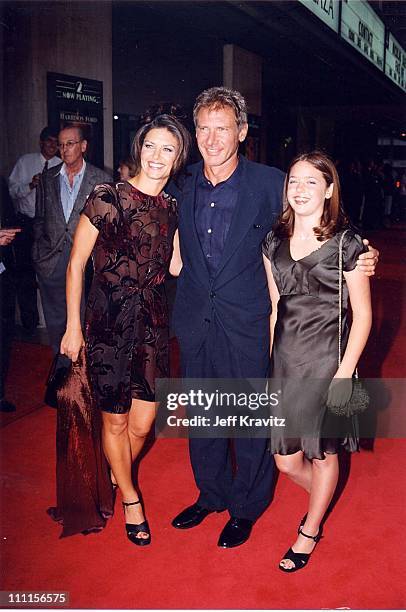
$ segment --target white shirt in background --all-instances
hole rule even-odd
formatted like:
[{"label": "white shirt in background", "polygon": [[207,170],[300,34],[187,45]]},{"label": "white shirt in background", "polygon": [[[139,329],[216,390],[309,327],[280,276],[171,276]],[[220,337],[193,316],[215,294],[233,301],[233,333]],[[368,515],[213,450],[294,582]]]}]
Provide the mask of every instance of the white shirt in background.
[{"label": "white shirt in background", "polygon": [[[15,212],[23,214],[31,218],[35,217],[35,188],[30,190],[30,184],[34,175],[42,172],[45,167],[46,158],[39,152],[26,154],[20,157],[16,163],[10,175],[8,183],[10,195],[13,201]],[[55,156],[48,160],[48,168],[58,165],[62,160]]]}]

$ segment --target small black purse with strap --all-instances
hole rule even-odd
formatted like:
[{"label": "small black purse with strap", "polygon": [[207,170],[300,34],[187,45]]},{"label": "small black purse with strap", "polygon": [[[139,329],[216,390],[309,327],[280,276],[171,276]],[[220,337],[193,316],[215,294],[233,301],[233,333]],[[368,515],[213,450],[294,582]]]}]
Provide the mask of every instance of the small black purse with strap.
[{"label": "small black purse with strap", "polygon": [[[365,411],[370,403],[370,398],[368,392],[359,378],[357,367],[353,376],[352,393],[348,402],[343,405],[334,405],[327,403],[327,407],[331,413],[337,416],[344,416],[349,417],[357,415]],[[340,367],[342,355],[342,310],[343,288],[343,239],[348,230],[345,230],[340,238],[339,245],[339,268],[338,291],[339,295],[338,316],[338,367]]]}]

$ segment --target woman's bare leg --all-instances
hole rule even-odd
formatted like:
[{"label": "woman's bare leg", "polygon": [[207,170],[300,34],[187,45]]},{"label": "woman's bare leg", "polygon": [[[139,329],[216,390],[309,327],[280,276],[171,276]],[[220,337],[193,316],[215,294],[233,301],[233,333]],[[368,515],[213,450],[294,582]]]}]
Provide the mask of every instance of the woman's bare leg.
[{"label": "woman's bare leg", "polygon": [[156,415],[158,403],[141,400],[133,398],[130,413],[129,411],[128,432],[131,450],[132,462],[136,459],[143,447],[147,436],[154,422]]},{"label": "woman's bare leg", "polygon": [[[104,451],[115,479],[122,493],[123,501],[130,502],[138,500],[138,495],[132,481],[131,473],[132,467],[131,447],[128,430],[129,414],[114,414],[103,412],[103,430],[102,435]],[[141,504],[126,507],[125,512],[126,523],[140,524],[145,520],[142,509]],[[141,531],[138,537],[149,538],[148,534]]]}]

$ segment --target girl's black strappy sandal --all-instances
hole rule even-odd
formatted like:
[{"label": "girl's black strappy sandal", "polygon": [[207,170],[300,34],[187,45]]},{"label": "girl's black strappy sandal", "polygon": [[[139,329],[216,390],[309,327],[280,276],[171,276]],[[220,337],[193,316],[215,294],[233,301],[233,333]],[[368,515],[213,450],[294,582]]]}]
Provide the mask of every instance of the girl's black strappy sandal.
[{"label": "girl's black strappy sandal", "polygon": [[[284,556],[281,562],[285,560],[289,560],[293,562],[295,566],[288,568],[283,566],[279,563],[279,569],[284,572],[291,573],[300,570],[306,566],[312,553],[300,553],[294,552],[291,547]],[[318,534],[314,536],[309,535],[303,532],[303,531],[300,525],[298,533],[305,537],[313,540],[317,544],[322,537],[322,528],[320,528]],[[304,519],[302,524],[304,524]]]}]

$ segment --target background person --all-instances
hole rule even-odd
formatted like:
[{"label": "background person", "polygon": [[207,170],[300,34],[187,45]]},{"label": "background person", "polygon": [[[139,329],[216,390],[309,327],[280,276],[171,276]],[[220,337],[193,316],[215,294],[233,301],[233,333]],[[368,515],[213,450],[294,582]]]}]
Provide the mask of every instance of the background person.
[{"label": "background person", "polygon": [[33,227],[34,233],[33,259],[39,285],[45,320],[51,346],[54,354],[58,353],[62,337],[66,327],[66,272],[73,241],[73,236],[79,220],[80,213],[95,184],[110,180],[110,176],[105,172],[85,161],[84,157],[87,147],[87,142],[80,126],[68,125],[58,133],[58,146],[63,162],[40,175],[37,190],[35,215]]},{"label": "background person", "polygon": [[360,225],[361,210],[364,197],[364,190],[362,168],[360,161],[356,159],[350,161],[348,169],[340,174],[340,180],[342,188],[343,201],[345,205],[345,210],[354,226],[357,227]]},{"label": "background person", "polygon": [[136,175],[136,165],[132,157],[129,156],[119,161],[118,171],[121,181],[126,181],[132,178]]},{"label": "background person", "polygon": [[394,172],[390,164],[386,163],[382,167],[383,186],[384,200],[384,212],[383,210],[384,217],[383,221],[386,228],[390,228],[391,224],[392,211],[393,205],[393,200],[396,193],[396,189]]},{"label": "background person", "polygon": [[37,284],[32,259],[33,235],[33,221],[35,214],[35,193],[42,173],[48,169],[60,164],[61,160],[57,155],[57,131],[47,126],[40,132],[39,145],[40,151],[36,153],[29,153],[20,157],[16,163],[8,179],[9,190],[13,203],[16,216],[16,223],[22,230],[14,244],[15,264],[14,268],[16,292],[21,318],[22,325],[26,331],[31,332],[37,327],[39,320],[37,305]]},{"label": "background person", "polygon": [[382,227],[382,223],[384,208],[384,200],[383,177],[378,164],[376,160],[370,159],[367,164],[364,176],[364,206],[362,218],[362,226],[366,229],[378,229]]},{"label": "background person", "polygon": [[10,297],[15,301],[15,294],[12,280],[10,279],[9,261],[14,259],[10,252],[10,248],[16,236],[22,230],[19,228],[0,228],[0,293],[1,297],[0,310],[0,316],[1,336],[0,343],[1,347],[0,356],[0,412],[15,412],[16,406],[5,398],[5,378],[8,370],[11,340],[14,328],[14,304],[11,303]]},{"label": "background person", "polygon": [[148,545],[152,539],[131,475],[132,463],[141,450],[156,415],[155,378],[169,377],[168,320],[164,283],[172,251],[172,243],[177,221],[177,201],[162,191],[170,177],[179,173],[188,156],[189,134],[176,119],[168,115],[160,115],[139,130],[134,141],[135,176],[128,181],[96,186],[89,198],[79,221],[67,274],[68,315],[66,331],[61,342],[61,353],[76,361],[84,340],[81,327],[80,309],[83,271],[92,250],[95,269],[94,278],[87,305],[84,331],[86,350],[96,401],[103,413],[103,440],[104,450],[112,471],[112,478],[122,491],[127,537],[136,545]]}]

